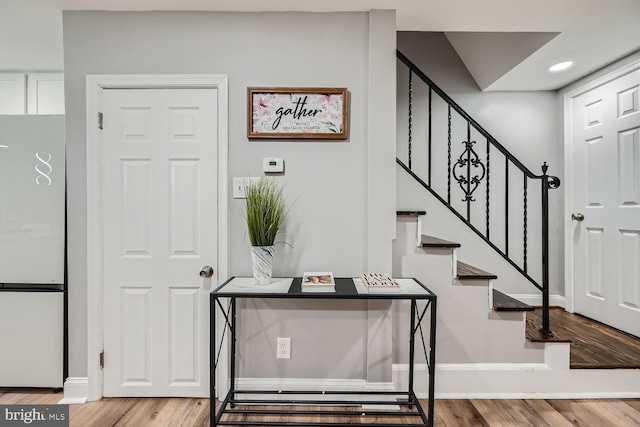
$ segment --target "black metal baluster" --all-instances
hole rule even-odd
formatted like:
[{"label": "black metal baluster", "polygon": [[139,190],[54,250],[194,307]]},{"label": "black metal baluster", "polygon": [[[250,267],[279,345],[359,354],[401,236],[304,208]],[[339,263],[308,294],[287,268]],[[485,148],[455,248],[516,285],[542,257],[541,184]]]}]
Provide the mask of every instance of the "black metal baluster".
[{"label": "black metal baluster", "polygon": [[542,257],[542,290],[543,296],[542,327],[539,331],[548,337],[553,337],[554,335],[550,328],[549,309],[549,225],[548,190],[558,188],[560,184],[560,180],[556,177],[547,175],[548,166],[545,161],[542,167],[543,174],[542,179]]},{"label": "black metal baluster", "polygon": [[467,161],[466,165],[467,167],[466,188],[467,186],[466,194],[467,212],[466,216],[468,221],[470,222],[471,200],[470,193],[471,195],[471,145],[470,124],[471,123],[467,122]]},{"label": "black metal baluster", "polygon": [[412,167],[412,108],[413,88],[412,79],[413,73],[410,69],[409,80],[409,99],[408,122],[408,166],[410,170]]},{"label": "black metal baluster", "polygon": [[447,189],[447,204],[451,205],[451,105],[448,105],[448,166]]},{"label": "black metal baluster", "polygon": [[429,86],[429,105],[428,128],[428,183],[431,187],[432,167],[432,152],[431,148],[432,136],[432,90]]},{"label": "black metal baluster", "polygon": [[486,236],[490,241],[490,142],[488,138],[486,140]]},{"label": "black metal baluster", "polygon": [[509,192],[509,159],[505,155],[505,254],[508,258],[509,252]]},{"label": "black metal baluster", "polygon": [[524,217],[523,240],[523,250],[524,268],[525,274],[527,271],[527,222],[528,206],[527,183],[527,177],[526,173],[523,174],[524,182],[524,186],[523,190],[524,194],[524,213],[523,217]]}]

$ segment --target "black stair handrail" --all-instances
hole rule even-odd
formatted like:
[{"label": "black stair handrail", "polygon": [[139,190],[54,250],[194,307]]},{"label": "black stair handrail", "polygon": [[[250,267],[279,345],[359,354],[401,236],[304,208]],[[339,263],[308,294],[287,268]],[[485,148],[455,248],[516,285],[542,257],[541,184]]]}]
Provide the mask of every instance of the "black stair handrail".
[{"label": "black stair handrail", "polygon": [[535,179],[542,179],[543,175],[537,175],[532,172],[501,144],[487,131],[479,124],[451,98],[439,87],[430,79],[412,62],[403,54],[397,50],[397,57],[411,70],[426,83],[429,87],[452,107],[459,114],[466,120],[487,139],[515,165],[530,178]]},{"label": "black stair handrail", "polygon": [[[409,127],[408,166],[397,157],[397,163],[497,252],[513,267],[537,288],[542,291],[543,311],[542,315],[543,323],[539,331],[548,336],[553,336],[549,324],[549,225],[548,190],[558,188],[560,184],[559,178],[547,174],[548,167],[546,161],[542,166],[542,175],[536,175],[521,162],[478,123],[401,52],[397,50],[397,56],[409,69]],[[427,183],[412,171],[412,106],[413,90],[412,77],[415,73],[429,88],[428,147],[428,178]],[[431,187],[432,101],[432,93],[437,94],[448,106],[448,176],[447,201]],[[489,143],[505,156],[505,251],[499,248],[490,238],[489,213],[489,176],[490,156]],[[541,226],[542,248],[542,286],[528,273],[527,258],[527,230],[528,196],[527,179],[541,180],[541,207],[542,211]],[[523,267],[521,267],[509,257],[508,233],[509,229],[508,207],[509,195],[509,180],[508,176],[509,162],[517,167],[523,174],[524,227],[523,238]],[[452,169],[451,164],[451,112],[453,108],[467,123],[467,140],[463,142],[465,150]],[[486,173],[486,234],[471,223],[471,202],[476,200],[471,196]],[[466,218],[451,205],[451,178],[453,174],[465,195],[467,206]],[[486,168],[473,148],[475,141],[471,141],[471,126],[487,140]],[[466,167],[466,177],[456,172],[457,166]],[[472,177],[470,167],[479,167],[481,171]]]}]

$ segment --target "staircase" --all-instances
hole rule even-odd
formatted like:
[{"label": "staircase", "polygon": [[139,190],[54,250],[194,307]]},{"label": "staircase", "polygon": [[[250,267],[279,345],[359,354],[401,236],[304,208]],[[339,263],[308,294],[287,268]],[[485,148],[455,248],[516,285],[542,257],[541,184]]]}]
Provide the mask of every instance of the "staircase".
[{"label": "staircase", "polygon": [[[535,175],[435,84],[405,56],[398,50],[397,55],[400,64],[408,69],[407,124],[407,145],[398,147],[398,165],[481,239],[487,247],[499,255],[524,279],[541,291],[543,311],[540,333],[549,337],[553,336],[549,320],[549,206],[548,190],[558,188],[559,178],[548,175],[546,162],[542,167],[542,175]],[[461,281],[483,279],[490,280],[490,304],[492,308],[495,300],[514,309],[525,309],[501,292],[494,293],[493,282],[497,277],[467,264],[454,264],[454,270],[461,270],[453,276]],[[439,236],[424,236],[418,234],[418,246],[433,248],[456,248],[455,243],[446,241]],[[422,106],[421,121],[414,118],[417,106]],[[414,134],[426,135],[426,140],[414,141]],[[532,247],[541,247],[541,253],[531,254]],[[402,211],[400,215],[406,216],[412,212]],[[414,79],[420,82],[420,86],[414,85]],[[497,307],[497,311],[507,309]]]},{"label": "staircase", "polygon": [[[551,338],[539,332],[539,311],[496,290],[493,284],[509,275],[504,270],[498,275],[471,266],[478,243],[485,243],[475,236],[476,242],[464,238],[462,245],[454,239],[442,239],[441,233],[451,236],[462,235],[461,230],[451,227],[458,220],[433,197],[426,196],[417,200],[426,211],[397,211],[396,238],[393,242],[393,275],[397,277],[414,277],[438,295],[436,375],[436,398],[469,399],[506,399],[640,397],[640,369],[573,369],[583,367],[571,365],[570,358],[571,341],[556,334]],[[398,301],[393,308],[394,329],[393,382],[396,389],[402,389],[408,385],[408,354],[403,352],[404,343],[408,342],[409,308]],[[425,396],[429,365],[417,354],[414,382],[419,397]],[[398,168],[398,184],[403,188],[416,184],[416,189],[422,188]],[[592,340],[590,335],[575,337],[579,340]],[[468,245],[474,246],[474,251],[464,251]]]},{"label": "staircase", "polygon": [[[559,178],[548,175],[546,162],[542,167],[542,174],[536,175],[500,144],[402,54],[398,51],[400,83],[402,67],[406,67],[407,105],[398,104],[398,111],[406,107],[407,140],[398,144],[397,173],[398,207],[416,209],[397,211],[396,238],[393,243],[393,275],[397,277],[414,277],[438,294],[436,389],[436,398],[564,398],[639,397],[640,370],[570,369],[570,341],[552,332],[549,316],[549,190],[560,186]],[[497,283],[508,288],[513,283],[530,284],[542,293],[542,312],[496,289]],[[406,370],[407,355],[399,347],[394,350],[394,386],[406,387],[408,376]],[[402,334],[409,321],[408,308],[396,305],[393,312],[397,343],[409,340]],[[427,364],[421,368],[417,359],[415,384],[420,397],[420,384],[426,384]]]},{"label": "staircase", "polygon": [[[462,249],[459,243],[432,236],[439,225],[430,222],[429,217],[441,215],[430,208],[428,216],[398,211],[396,235],[393,245],[393,275],[399,277],[414,277],[427,286],[438,296],[438,313],[436,394],[441,397],[463,397],[450,394],[460,392],[460,388],[469,382],[459,376],[471,369],[487,366],[492,372],[503,369],[510,370],[517,366],[530,369],[546,366],[546,343],[534,344],[525,342],[525,313],[533,307],[521,303],[496,290],[493,286],[498,276],[470,265],[471,259],[458,260],[458,251]],[[409,320],[407,307],[398,307],[394,315],[397,320],[398,342],[405,342],[404,331]],[[393,363],[406,363],[406,355],[400,353]],[[427,384],[418,377],[413,384]],[[446,379],[453,374],[457,379]],[[405,384],[400,382],[395,387],[401,387]],[[565,357],[568,365],[568,349]]]},{"label": "staircase", "polygon": [[[553,336],[549,323],[548,208],[548,190],[559,185],[557,178],[548,176],[545,163],[542,175],[536,175],[528,169],[402,54],[398,52],[399,65],[408,68],[407,125],[407,143],[398,147],[398,187],[400,192],[416,195],[412,205],[426,210],[398,212],[397,238],[394,244],[394,275],[417,278],[435,291],[439,298],[438,360],[458,375],[471,366],[483,366],[498,370],[525,366],[531,369],[569,368],[569,342],[545,341]],[[543,321],[534,329],[538,333],[525,340],[526,314],[535,308],[496,289],[497,275],[485,270],[486,265],[476,264],[479,250],[485,263],[489,253],[501,264],[501,275],[510,270],[500,281],[529,283],[543,293]],[[465,227],[476,241],[471,246],[465,238],[465,249],[455,238]],[[542,247],[542,254],[531,253],[532,247]],[[466,253],[466,259],[458,259],[458,253]],[[440,387],[440,393],[456,390]]]}]

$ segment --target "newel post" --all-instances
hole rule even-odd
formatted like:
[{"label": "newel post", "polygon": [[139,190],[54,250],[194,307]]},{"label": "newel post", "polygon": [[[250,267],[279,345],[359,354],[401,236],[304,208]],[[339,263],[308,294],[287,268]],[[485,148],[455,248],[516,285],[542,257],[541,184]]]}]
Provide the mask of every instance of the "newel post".
[{"label": "newel post", "polygon": [[550,328],[549,315],[549,214],[548,189],[557,189],[560,185],[560,178],[547,175],[548,166],[546,162],[542,165],[542,230],[542,283],[543,291],[542,327],[540,330],[541,333],[549,337],[554,337],[553,333]]}]

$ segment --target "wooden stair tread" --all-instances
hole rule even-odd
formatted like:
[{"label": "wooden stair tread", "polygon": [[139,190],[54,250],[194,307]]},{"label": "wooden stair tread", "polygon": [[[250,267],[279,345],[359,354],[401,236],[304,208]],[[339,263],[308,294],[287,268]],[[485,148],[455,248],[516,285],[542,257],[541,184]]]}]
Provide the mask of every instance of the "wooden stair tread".
[{"label": "wooden stair tread", "polygon": [[399,216],[411,216],[409,217],[418,216],[422,216],[426,215],[426,211],[406,210],[399,210],[401,211],[396,211],[396,215]]},{"label": "wooden stair tread", "polygon": [[640,363],[626,363],[608,362],[594,363],[592,362],[578,363],[570,362],[570,369],[640,369]]},{"label": "wooden stair tread", "polygon": [[460,280],[488,279],[497,279],[497,276],[493,274],[472,266],[463,262],[459,261],[457,263],[457,278]]},{"label": "wooden stair tread", "polygon": [[[532,342],[546,342],[567,343],[571,343],[572,339],[568,339],[560,335],[559,336],[556,330],[553,337],[549,337],[543,334],[539,331],[541,324],[537,316],[532,316],[527,313],[526,324],[526,329],[525,333],[526,339]],[[558,326],[550,323],[550,329],[554,332],[554,326]],[[533,321],[535,317],[537,321]]]},{"label": "wooden stair tread", "polygon": [[422,216],[426,215],[426,211],[396,211],[397,216],[410,216],[408,217]]},{"label": "wooden stair tread", "polygon": [[534,307],[522,302],[507,295],[499,291],[494,289],[493,292],[493,305],[492,309],[495,311],[500,311],[502,312],[507,311],[511,312],[534,311]]},{"label": "wooden stair tread", "polygon": [[421,247],[440,248],[457,248],[461,246],[459,243],[449,241],[435,237],[426,235],[421,235]]}]

